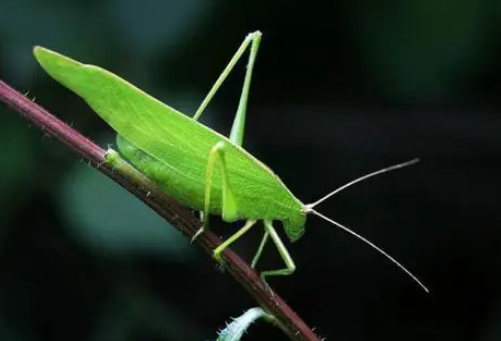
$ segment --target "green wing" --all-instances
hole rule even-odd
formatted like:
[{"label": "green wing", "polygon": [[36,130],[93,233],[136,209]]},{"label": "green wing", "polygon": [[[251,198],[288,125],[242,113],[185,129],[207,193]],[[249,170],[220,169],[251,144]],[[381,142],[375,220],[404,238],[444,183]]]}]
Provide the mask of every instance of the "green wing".
[{"label": "green wing", "polygon": [[[34,53],[41,66],[56,80],[83,98],[95,112],[99,114],[123,139],[118,141],[119,150],[140,170],[144,172],[178,200],[196,209],[203,209],[205,174],[209,152],[217,142],[222,141],[227,145],[228,170],[233,187],[238,189],[237,201],[243,218],[272,218],[288,215],[288,211],[291,207],[298,208],[301,204],[270,169],[240,147],[235,145],[227,138],[152,97],[136,87],[110,72],[97,66],[83,64],[50,50],[36,46]],[[215,172],[213,194],[214,204],[211,208],[211,213],[220,213],[221,181],[219,172]]]}]

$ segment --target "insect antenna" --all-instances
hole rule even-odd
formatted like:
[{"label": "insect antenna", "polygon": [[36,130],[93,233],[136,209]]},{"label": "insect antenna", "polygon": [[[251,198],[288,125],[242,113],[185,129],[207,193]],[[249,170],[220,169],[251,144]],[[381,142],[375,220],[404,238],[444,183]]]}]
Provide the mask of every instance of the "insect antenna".
[{"label": "insect antenna", "polygon": [[313,208],[324,201],[328,199],[334,195],[351,186],[367,179],[381,174],[408,166],[416,163],[420,160],[416,158],[412,160],[381,169],[377,171],[367,174],[352,181],[338,188],[321,198],[315,202],[307,205],[309,208]]},{"label": "insect antenna", "polygon": [[314,203],[306,205],[304,211],[307,213],[311,213],[336,226],[360,240],[374,249],[384,256],[405,273],[422,288],[425,292],[429,293],[429,289],[412,273],[408,270],[400,263],[386,252],[375,244],[364,237],[353,231],[349,228],[339,223],[317,211],[313,208],[317,205],[350,186],[374,176],[387,172],[411,165],[419,161],[419,159],[415,159],[410,161],[385,168],[375,172],[365,175],[346,184],[331,192]]},{"label": "insect antenna", "polygon": [[369,240],[353,231],[347,227],[325,216],[319,212],[313,209],[310,209],[306,212],[310,212],[319,217],[331,223],[365,243],[377,251],[388,259],[405,273],[422,288],[425,292],[429,293],[429,289],[412,273],[396,260],[386,252],[382,249]]}]

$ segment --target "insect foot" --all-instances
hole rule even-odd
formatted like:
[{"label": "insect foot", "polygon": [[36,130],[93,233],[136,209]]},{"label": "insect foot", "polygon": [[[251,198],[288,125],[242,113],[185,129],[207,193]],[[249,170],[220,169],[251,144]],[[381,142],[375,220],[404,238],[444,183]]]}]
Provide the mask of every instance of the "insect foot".
[{"label": "insect foot", "polygon": [[262,281],[265,290],[266,290],[270,293],[272,297],[275,295],[274,292],[270,286],[267,282],[265,278],[266,276],[266,274],[261,274],[260,277]]},{"label": "insect foot", "polygon": [[221,252],[222,253],[220,250],[216,249],[213,253],[213,257],[217,262],[221,264],[225,262],[224,261],[221,256]]},{"label": "insect foot", "polygon": [[193,243],[204,231],[203,227],[202,229],[201,227],[194,235],[191,239],[190,243]]},{"label": "insect foot", "polygon": [[218,269],[222,272],[224,272],[226,262],[225,261],[221,256],[222,250],[215,249],[213,253],[213,257],[217,263],[218,267]]}]

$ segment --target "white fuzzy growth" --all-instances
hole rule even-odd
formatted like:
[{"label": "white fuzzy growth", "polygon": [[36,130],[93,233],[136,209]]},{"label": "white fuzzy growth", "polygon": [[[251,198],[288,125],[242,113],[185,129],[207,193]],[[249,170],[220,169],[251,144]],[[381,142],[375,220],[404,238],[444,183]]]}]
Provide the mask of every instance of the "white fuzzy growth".
[{"label": "white fuzzy growth", "polygon": [[118,152],[117,152],[113,149],[109,147],[108,148],[105,155],[106,162],[107,161],[112,167],[116,167],[119,162],[123,160],[122,159]]},{"label": "white fuzzy growth", "polygon": [[238,318],[234,318],[232,322],[228,324],[223,330],[219,332],[219,338],[215,341],[240,341],[242,336],[246,332],[250,325],[260,318],[265,317],[271,318],[271,315],[267,314],[263,309],[259,307],[255,307],[248,310]]}]

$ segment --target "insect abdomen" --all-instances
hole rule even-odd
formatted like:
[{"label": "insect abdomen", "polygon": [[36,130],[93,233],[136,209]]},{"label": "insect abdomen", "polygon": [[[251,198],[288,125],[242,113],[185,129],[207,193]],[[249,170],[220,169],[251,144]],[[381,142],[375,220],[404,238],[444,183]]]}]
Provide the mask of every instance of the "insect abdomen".
[{"label": "insect abdomen", "polygon": [[[118,134],[117,141],[120,153],[139,170],[145,174],[160,187],[166,191],[169,195],[185,205],[197,210],[203,210],[205,193],[205,172],[200,173],[201,167],[190,167],[180,162],[175,165],[166,164],[165,160],[160,162],[132,144]],[[282,183],[277,178],[268,185],[258,178],[253,181],[238,179],[242,175],[228,164],[229,178],[230,184],[234,192],[238,207],[238,219],[264,219],[283,220],[298,212],[301,207],[297,200],[282,189],[276,187]],[[211,190],[210,214],[222,215],[222,195],[220,167],[215,167]]]}]

